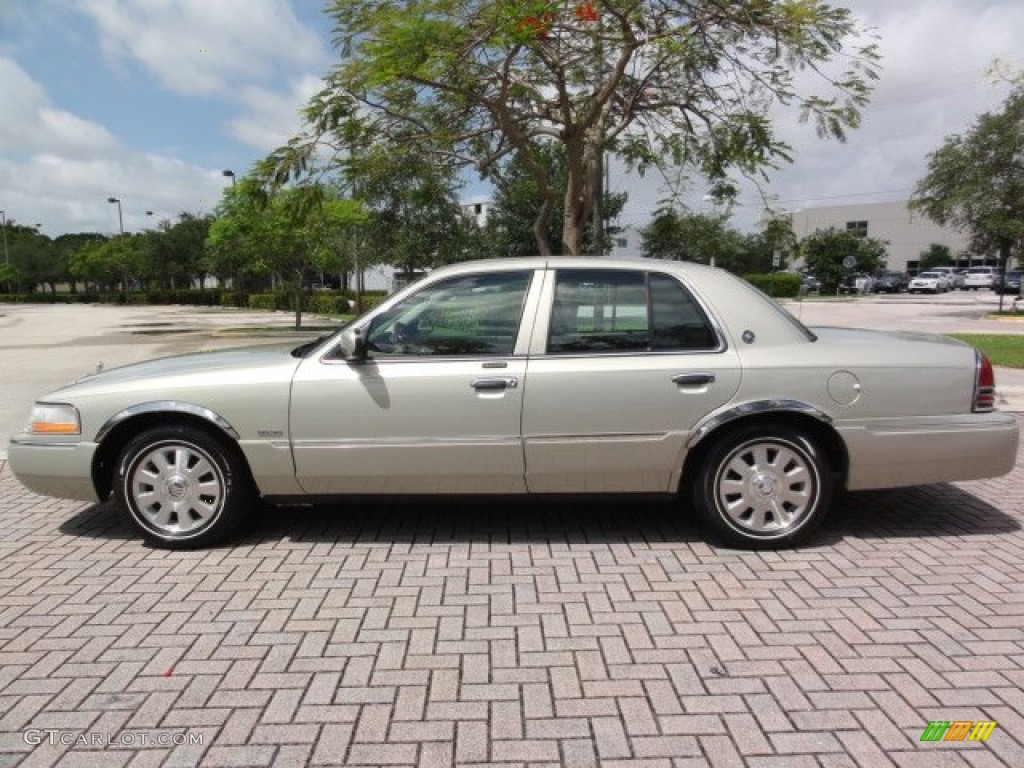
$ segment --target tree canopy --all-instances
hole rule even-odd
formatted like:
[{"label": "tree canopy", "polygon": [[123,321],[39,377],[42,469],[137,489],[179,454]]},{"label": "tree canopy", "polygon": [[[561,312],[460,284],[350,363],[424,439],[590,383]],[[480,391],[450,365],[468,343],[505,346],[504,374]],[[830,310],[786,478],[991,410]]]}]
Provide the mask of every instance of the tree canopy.
[{"label": "tree canopy", "polygon": [[941,225],[950,224],[970,234],[972,250],[979,253],[998,251],[1004,264],[1015,250],[1019,254],[1024,243],[1024,86],[1020,86],[1011,93],[999,111],[982,114],[968,132],[948,137],[939,149],[929,155],[927,175],[918,182],[910,205]]},{"label": "tree canopy", "polygon": [[[844,278],[855,272],[874,274],[886,267],[887,250],[885,242],[873,238],[861,236],[849,231],[830,228],[815,231],[803,239],[799,245],[806,265],[821,282],[822,293],[836,293]],[[854,265],[848,269],[844,264],[846,257],[853,257]]]},{"label": "tree canopy", "polygon": [[[774,131],[767,111],[772,104],[788,105],[813,122],[821,135],[840,138],[859,122],[859,109],[866,103],[878,55],[871,39],[846,10],[817,0],[576,0],[566,3],[549,0],[401,0],[333,0],[328,11],[334,19],[339,58],[305,111],[309,129],[270,156],[264,170],[271,182],[282,183],[332,163],[332,152],[345,155],[351,133],[369,129],[379,139],[413,146],[438,162],[473,166],[485,173],[508,156],[516,156],[534,179],[541,202],[534,229],[540,254],[552,253],[547,224],[557,206],[562,208],[562,252],[577,255],[585,244],[584,229],[601,200],[604,155],[610,151],[640,170],[657,163],[696,168],[723,195],[735,190],[729,181],[735,173],[752,175],[789,158],[790,148]],[[537,146],[558,145],[566,156],[566,190],[559,190],[549,166],[537,159]]]},{"label": "tree canopy", "polygon": [[246,178],[225,193],[219,216],[210,226],[207,243],[210,253],[211,270],[219,277],[237,278],[240,273],[281,275],[291,288],[295,313],[295,329],[301,328],[303,277],[307,271],[328,268],[336,257],[337,237],[349,227],[364,222],[366,217],[359,202],[344,199],[318,184],[278,191],[273,197],[265,197],[262,188],[253,180]]}]

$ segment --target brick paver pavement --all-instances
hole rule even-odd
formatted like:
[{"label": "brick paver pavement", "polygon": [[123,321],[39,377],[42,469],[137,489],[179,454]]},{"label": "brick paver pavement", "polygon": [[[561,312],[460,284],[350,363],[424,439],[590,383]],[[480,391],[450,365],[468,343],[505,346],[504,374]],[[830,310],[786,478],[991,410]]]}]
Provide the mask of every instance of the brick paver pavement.
[{"label": "brick paver pavement", "polygon": [[[627,500],[381,502],[349,508],[268,511],[237,547],[173,554],[144,547],[109,506],[91,507],[32,496],[0,467],[0,766],[226,766],[527,764],[577,766],[967,766],[1024,765],[1024,462],[1011,475],[997,480],[843,496],[816,546],[779,553],[737,552],[706,545],[692,520],[668,503]],[[993,720],[999,723],[987,743],[921,743],[920,736],[930,720]]]}]

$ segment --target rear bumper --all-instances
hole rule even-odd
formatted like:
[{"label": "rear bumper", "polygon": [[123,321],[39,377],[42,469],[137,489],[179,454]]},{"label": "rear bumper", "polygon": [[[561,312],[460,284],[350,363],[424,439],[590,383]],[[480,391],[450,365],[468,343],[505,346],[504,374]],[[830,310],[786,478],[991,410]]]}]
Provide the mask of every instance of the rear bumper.
[{"label": "rear bumper", "polygon": [[31,491],[46,496],[95,502],[100,501],[92,482],[92,463],[97,444],[89,442],[67,443],[45,443],[16,438],[11,439],[8,452],[8,462],[11,469],[20,482]]},{"label": "rear bumper", "polygon": [[857,425],[835,425],[847,445],[850,470],[846,485],[849,490],[874,489],[1002,476],[1012,470],[1016,460],[1020,432],[1014,414],[994,412],[983,414],[967,414],[952,416],[881,419]]}]

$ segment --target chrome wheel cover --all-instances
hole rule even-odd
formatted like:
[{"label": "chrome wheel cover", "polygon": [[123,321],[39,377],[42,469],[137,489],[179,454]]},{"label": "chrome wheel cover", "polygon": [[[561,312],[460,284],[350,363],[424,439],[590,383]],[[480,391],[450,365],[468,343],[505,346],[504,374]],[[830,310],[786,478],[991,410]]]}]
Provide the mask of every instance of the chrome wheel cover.
[{"label": "chrome wheel cover", "polygon": [[163,538],[187,538],[196,535],[216,521],[223,508],[227,494],[227,487],[223,473],[213,458],[206,452],[193,444],[180,441],[171,441],[150,446],[137,456],[129,468],[126,484],[133,512],[142,524]]},{"label": "chrome wheel cover", "polygon": [[760,538],[775,538],[790,534],[806,522],[817,505],[820,492],[820,482],[816,465],[804,450],[794,443],[776,438],[759,438],[749,441],[730,451],[721,463],[715,477],[715,497],[724,521],[743,534]]}]

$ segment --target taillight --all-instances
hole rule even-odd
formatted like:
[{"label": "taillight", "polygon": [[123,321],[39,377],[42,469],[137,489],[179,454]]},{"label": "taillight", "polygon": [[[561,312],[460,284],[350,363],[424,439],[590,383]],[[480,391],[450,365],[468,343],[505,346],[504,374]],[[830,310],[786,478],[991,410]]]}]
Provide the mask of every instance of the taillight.
[{"label": "taillight", "polygon": [[987,412],[995,410],[995,381],[993,367],[985,355],[976,351],[976,372],[972,411],[977,412]]}]

